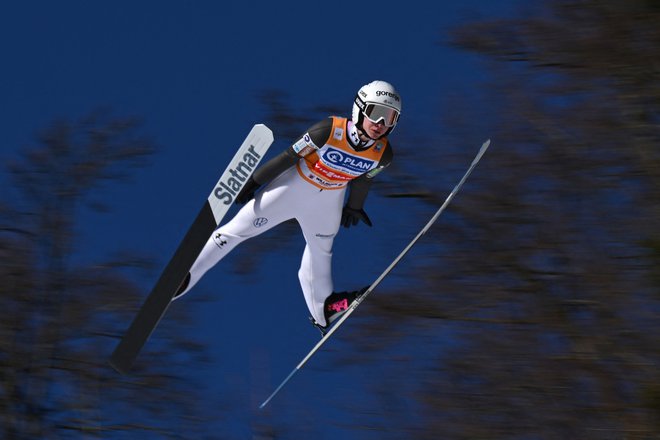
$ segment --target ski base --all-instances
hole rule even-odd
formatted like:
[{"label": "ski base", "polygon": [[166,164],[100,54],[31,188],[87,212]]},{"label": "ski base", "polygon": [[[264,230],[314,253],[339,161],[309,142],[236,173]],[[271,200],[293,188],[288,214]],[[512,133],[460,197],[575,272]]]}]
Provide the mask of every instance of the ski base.
[{"label": "ski base", "polygon": [[263,124],[256,124],[252,129],[225,170],[180,244],[175,253],[137,314],[128,330],[110,357],[110,365],[121,374],[128,373],[140,351],[166,312],[172,300],[210,236],[233,204],[234,200],[273,142],[273,132]]},{"label": "ski base", "polygon": [[490,145],[490,138],[483,144],[466,172],[450,193],[442,205],[422,229],[384,271],[371,285],[363,294],[357,297],[339,320],[326,331],[322,338],[272,393],[258,408],[263,409],[279,392],[290,380],[329,339],[332,335],[355,310],[392,270],[417,242],[430,228],[459,191]]}]

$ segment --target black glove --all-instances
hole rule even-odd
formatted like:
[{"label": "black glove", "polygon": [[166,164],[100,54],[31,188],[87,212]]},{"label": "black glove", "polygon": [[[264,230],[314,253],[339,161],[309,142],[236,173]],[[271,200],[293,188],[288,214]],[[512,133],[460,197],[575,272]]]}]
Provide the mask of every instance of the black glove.
[{"label": "black glove", "polygon": [[358,221],[362,221],[371,227],[372,223],[366,213],[363,209],[355,209],[345,206],[342,211],[341,224],[346,228],[357,225]]},{"label": "black glove", "polygon": [[235,200],[237,204],[244,204],[254,198],[255,193],[259,188],[262,185],[258,183],[251,177],[250,177],[236,197]]}]

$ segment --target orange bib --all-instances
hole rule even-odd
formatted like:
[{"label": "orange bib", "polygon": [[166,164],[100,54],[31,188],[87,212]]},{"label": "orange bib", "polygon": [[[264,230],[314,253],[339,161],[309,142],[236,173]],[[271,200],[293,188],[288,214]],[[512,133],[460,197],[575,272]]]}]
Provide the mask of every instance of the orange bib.
[{"label": "orange bib", "polygon": [[297,164],[297,169],[300,176],[310,183],[322,189],[340,189],[345,187],[349,181],[358,177],[378,167],[381,158],[387,144],[387,138],[380,139],[369,148],[363,151],[355,151],[346,138],[347,124],[347,118],[332,117],[333,121],[332,132],[329,138],[323,146],[301,159]]}]

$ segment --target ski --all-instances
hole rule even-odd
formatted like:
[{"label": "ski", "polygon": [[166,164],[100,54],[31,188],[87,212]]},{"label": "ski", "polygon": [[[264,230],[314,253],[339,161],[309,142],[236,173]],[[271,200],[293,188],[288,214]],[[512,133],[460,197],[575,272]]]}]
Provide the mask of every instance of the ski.
[{"label": "ski", "polygon": [[137,314],[127,331],[111,355],[110,364],[114,369],[123,374],[128,373],[140,351],[164,315],[173,297],[212,233],[229,210],[235,198],[268,150],[273,141],[273,132],[264,124],[256,124],[252,129],[223,173],[167,265]]},{"label": "ski", "polygon": [[369,287],[366,291],[355,300],[339,320],[326,332],[318,343],[313,348],[258,408],[263,409],[281,390],[290,380],[328,340],[339,328],[343,323],[404,257],[417,242],[430,228],[459,191],[490,145],[490,140],[486,140],[482,145],[468,169],[458,183],[450,193],[442,205],[423,228],[373,283]]}]

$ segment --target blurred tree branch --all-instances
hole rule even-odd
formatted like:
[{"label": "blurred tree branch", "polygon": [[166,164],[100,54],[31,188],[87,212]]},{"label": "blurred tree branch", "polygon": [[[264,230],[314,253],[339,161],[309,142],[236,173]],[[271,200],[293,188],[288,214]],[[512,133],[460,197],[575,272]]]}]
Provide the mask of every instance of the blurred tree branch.
[{"label": "blurred tree branch", "polygon": [[[204,417],[188,379],[176,376],[174,357],[181,360],[181,352],[199,356],[202,348],[166,324],[151,353],[144,354],[142,365],[149,365],[149,374],[142,374],[139,366],[132,377],[121,378],[107,366],[107,355],[135,312],[126,305],[138,303],[140,289],[125,270],[150,267],[141,257],[123,255],[120,261],[72,263],[77,251],[78,221],[83,208],[98,208],[102,185],[127,180],[135,170],[146,165],[157,149],[142,133],[138,119],[113,117],[108,111],[96,111],[76,122],[60,120],[38,134],[36,145],[23,151],[8,167],[14,182],[15,198],[9,191],[2,193],[8,199],[0,202],[0,303],[4,311],[0,324],[0,437],[10,439],[108,437],[107,432],[151,431],[170,438],[185,438],[189,428],[194,432],[197,428],[180,423],[188,413]],[[182,416],[177,418],[162,416],[173,411]],[[172,318],[186,318],[174,312]]]},{"label": "blurred tree branch", "polygon": [[[660,220],[660,13],[657,1],[577,1],[549,0],[520,18],[469,23],[456,29],[451,38],[454,46],[480,54],[494,73],[487,93],[472,102],[491,110],[488,119],[480,118],[477,110],[451,111],[464,117],[450,121],[468,137],[476,131],[492,130],[493,145],[464,190],[407,263],[409,285],[373,295],[365,305],[370,313],[350,340],[360,348],[338,358],[342,365],[377,360],[379,371],[386,375],[378,389],[382,404],[375,417],[372,409],[364,414],[377,425],[390,427],[390,437],[471,439],[550,438],[604,439],[609,438],[644,439],[660,437],[659,373],[660,355],[658,251]],[[442,201],[418,168],[416,180],[410,172],[411,195],[435,207]],[[423,428],[410,433],[404,406],[421,415]],[[426,161],[429,170],[447,169],[454,157]]]}]

